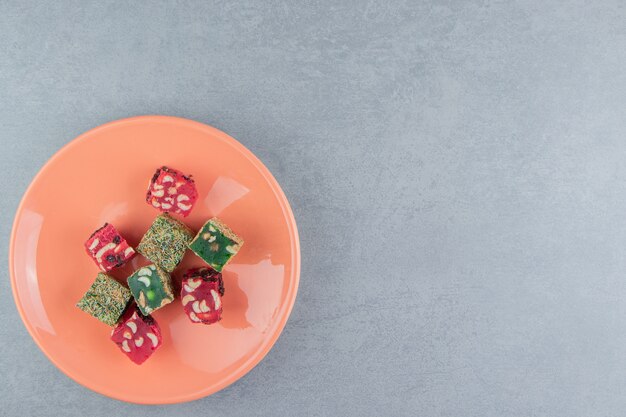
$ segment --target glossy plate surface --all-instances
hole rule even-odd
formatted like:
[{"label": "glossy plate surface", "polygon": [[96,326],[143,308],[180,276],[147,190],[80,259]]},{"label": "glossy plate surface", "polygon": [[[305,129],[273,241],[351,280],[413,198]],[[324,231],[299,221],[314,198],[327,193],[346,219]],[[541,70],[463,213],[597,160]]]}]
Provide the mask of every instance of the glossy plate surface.
[{"label": "glossy plate surface", "polygon": [[[10,244],[10,273],[15,301],[24,323],[35,341],[52,362],[75,381],[99,393],[125,401],[150,404],[172,403],[192,400],[214,393],[242,377],[265,356],[281,333],[295,301],[300,271],[300,251],[296,225],[289,205],[280,187],[264,165],[241,144],[217,129],[186,119],[158,116],[144,116],[112,122],[85,133],[60,150],[40,171],[26,192],[16,214]],[[144,202],[147,185],[156,167],[167,165],[193,175],[200,197],[190,216],[182,220],[195,231],[211,216],[218,216],[245,240],[242,250],[224,270],[225,291],[223,321],[211,326],[192,324],[183,312],[179,299],[153,314],[163,332],[163,346],[142,366],[133,365],[110,339],[110,328],[76,308],[75,304],[88,288],[98,272],[97,266],[85,253],[83,243],[95,229],[105,222],[113,223],[132,246],[136,246],[158,212]],[[121,282],[134,269],[149,262],[137,255],[130,264],[110,273]],[[185,268],[204,264],[190,251],[172,277],[179,282]]]}]

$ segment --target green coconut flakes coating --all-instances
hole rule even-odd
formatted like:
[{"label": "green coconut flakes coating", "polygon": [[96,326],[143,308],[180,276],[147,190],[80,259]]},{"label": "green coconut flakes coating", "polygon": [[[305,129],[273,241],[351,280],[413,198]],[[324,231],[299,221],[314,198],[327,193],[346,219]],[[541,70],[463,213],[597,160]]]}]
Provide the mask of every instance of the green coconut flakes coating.
[{"label": "green coconut flakes coating", "polygon": [[243,240],[238,236],[227,226],[217,218],[212,218],[203,225],[201,229],[188,247],[214,269],[221,273],[223,268],[240,249],[243,244]]},{"label": "green coconut flakes coating", "polygon": [[137,248],[138,252],[147,258],[152,262],[167,272],[172,272],[182,259],[189,243],[193,238],[193,232],[181,222],[166,214],[162,214],[157,217],[142,239]]},{"label": "green coconut flakes coating", "polygon": [[112,326],[114,326],[130,300],[131,294],[128,289],[114,279],[103,273],[99,273],[92,285],[76,305],[80,309],[84,311],[106,324]]},{"label": "green coconut flakes coating", "polygon": [[131,292],[139,308],[145,316],[156,310],[170,303],[174,300],[174,295],[171,280],[169,274],[155,265],[150,265],[137,269],[128,279],[128,284]]}]

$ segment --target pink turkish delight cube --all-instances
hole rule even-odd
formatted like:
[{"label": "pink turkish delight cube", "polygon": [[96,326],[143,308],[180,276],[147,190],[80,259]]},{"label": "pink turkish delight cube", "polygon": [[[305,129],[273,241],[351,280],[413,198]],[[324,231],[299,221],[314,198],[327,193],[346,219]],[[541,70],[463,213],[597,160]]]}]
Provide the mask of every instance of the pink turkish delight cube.
[{"label": "pink turkish delight cube", "polygon": [[119,233],[112,224],[105,223],[102,227],[96,230],[85,243],[85,248],[87,252],[101,269],[106,272],[123,265],[135,255],[135,251]]},{"label": "pink turkish delight cube", "polygon": [[188,216],[198,198],[198,193],[193,179],[177,170],[163,166],[156,171],[151,180],[148,189],[146,197],[146,202],[162,212],[178,214],[184,217]]}]

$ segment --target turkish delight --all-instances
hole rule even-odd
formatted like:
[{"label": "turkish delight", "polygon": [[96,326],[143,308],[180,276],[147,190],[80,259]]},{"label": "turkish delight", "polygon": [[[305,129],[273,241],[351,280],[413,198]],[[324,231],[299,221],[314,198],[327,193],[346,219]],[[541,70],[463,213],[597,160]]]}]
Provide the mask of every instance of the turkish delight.
[{"label": "turkish delight", "polygon": [[182,259],[189,243],[193,238],[193,233],[189,228],[179,221],[166,214],[161,214],[155,220],[142,239],[137,248],[138,252],[163,269],[168,272],[173,271]]},{"label": "turkish delight", "polygon": [[224,294],[224,287],[222,274],[210,268],[203,267],[188,270],[183,276],[181,288],[181,299],[184,310],[192,322],[207,324],[211,324],[221,320],[222,312],[222,303],[221,298]]},{"label": "turkish delight", "polygon": [[198,193],[195,186],[193,179],[177,170],[163,166],[156,171],[151,180],[148,189],[146,197],[146,202],[161,211],[178,214],[184,217],[188,216],[192,209],[198,197]]},{"label": "turkish delight", "polygon": [[128,285],[137,305],[143,314],[147,315],[156,310],[170,303],[174,300],[174,296],[171,279],[168,273],[155,265],[149,265],[136,270],[128,279]]},{"label": "turkish delight", "polygon": [[135,251],[119,233],[112,224],[105,223],[102,227],[96,230],[85,243],[85,248],[87,252],[103,271],[107,272],[117,267],[121,266],[135,255]]},{"label": "turkish delight", "polygon": [[149,315],[142,314],[135,304],[131,304],[126,310],[116,327],[112,331],[111,336],[111,340],[117,344],[121,351],[125,353],[131,361],[139,365],[149,358],[161,344],[162,340],[160,328],[157,322]]},{"label": "turkish delight", "polygon": [[103,273],[99,273],[90,288],[76,305],[80,309],[84,311],[106,324],[112,326],[114,326],[119,318],[122,314],[131,297],[131,293],[128,289],[111,277]]},{"label": "turkish delight", "polygon": [[227,226],[217,218],[210,218],[202,227],[193,240],[189,245],[190,249],[216,271],[221,272],[223,268],[240,249],[245,241],[238,236]]}]

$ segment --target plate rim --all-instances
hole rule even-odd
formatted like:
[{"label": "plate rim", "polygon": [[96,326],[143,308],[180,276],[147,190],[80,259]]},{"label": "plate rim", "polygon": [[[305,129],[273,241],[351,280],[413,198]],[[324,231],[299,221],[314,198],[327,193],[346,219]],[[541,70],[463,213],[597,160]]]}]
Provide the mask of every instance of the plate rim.
[{"label": "plate rim", "polygon": [[[180,117],[163,115],[139,115],[110,121],[83,132],[57,150],[39,169],[23,193],[14,215],[9,242],[9,273],[14,303],[21,319],[31,338],[52,364],[69,378],[84,387],[101,395],[124,402],[147,405],[158,405],[188,402],[209,396],[224,389],[246,375],[264,359],[281,335],[293,309],[297,296],[301,270],[301,253],[299,235],[296,220],[288,200],[280,185],[266,166],[255,154],[237,140],[226,133],[210,125],[190,119]],[[212,386],[187,394],[182,394],[155,401],[145,401],[124,397],[101,387],[90,386],[88,379],[78,378],[70,373],[48,353],[36,335],[32,326],[26,317],[18,297],[15,278],[14,250],[17,226],[22,214],[25,202],[35,184],[54,161],[80,143],[86,140],[95,132],[118,125],[139,122],[154,122],[152,121],[183,124],[206,131],[214,137],[232,145],[255,166],[267,181],[278,200],[284,215],[287,219],[287,225],[292,243],[291,247],[293,267],[290,288],[287,295],[286,311],[270,338],[270,342],[254,353],[238,370]]]}]

